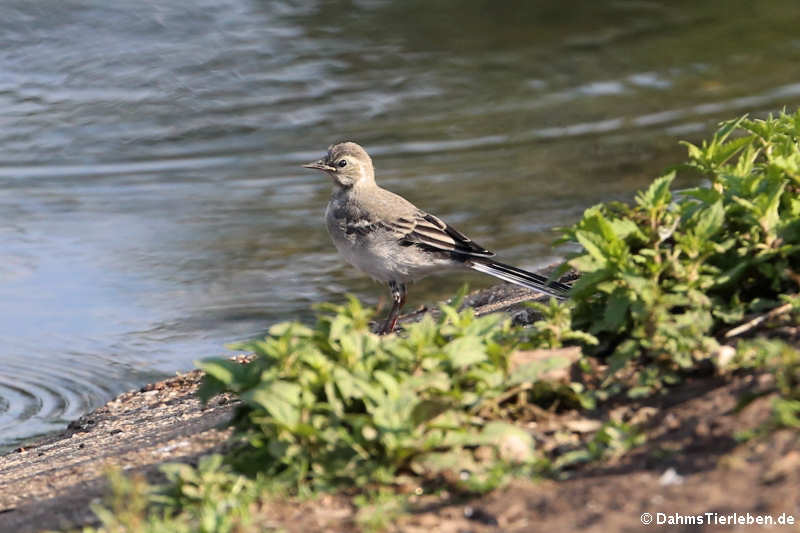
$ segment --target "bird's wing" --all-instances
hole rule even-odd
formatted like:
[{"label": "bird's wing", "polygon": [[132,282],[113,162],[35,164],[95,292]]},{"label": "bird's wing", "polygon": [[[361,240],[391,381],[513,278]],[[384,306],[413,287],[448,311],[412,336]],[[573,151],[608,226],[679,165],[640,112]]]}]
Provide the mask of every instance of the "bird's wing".
[{"label": "bird's wing", "polygon": [[398,218],[386,223],[402,243],[410,245],[419,245],[433,251],[453,252],[465,255],[487,257],[493,256],[494,253],[478,245],[465,235],[435,216],[419,210],[412,215]]},{"label": "bird's wing", "polygon": [[432,251],[452,252],[471,256],[492,257],[494,253],[478,245],[465,235],[435,216],[419,210],[412,214],[391,219],[363,218],[349,221],[344,228],[347,234],[355,234],[366,235],[379,230],[390,232],[401,244],[421,246]]},{"label": "bird's wing", "polygon": [[416,245],[432,251],[448,252],[470,256],[491,257],[494,253],[478,245],[465,235],[435,216],[419,209],[402,197],[384,189],[376,188],[374,194],[360,198],[360,204],[365,207],[355,216],[351,217],[345,229],[347,233],[359,233],[364,235],[377,230],[387,231],[402,244],[409,246]]}]

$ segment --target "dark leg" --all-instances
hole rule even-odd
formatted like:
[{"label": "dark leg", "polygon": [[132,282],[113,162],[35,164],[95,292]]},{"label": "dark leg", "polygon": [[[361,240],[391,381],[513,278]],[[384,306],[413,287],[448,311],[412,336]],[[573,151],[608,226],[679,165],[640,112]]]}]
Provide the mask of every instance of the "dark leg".
[{"label": "dark leg", "polygon": [[394,329],[401,309],[405,302],[407,292],[405,284],[392,281],[389,285],[391,292],[393,302],[393,306],[383,326],[379,332],[382,335],[391,333]]}]

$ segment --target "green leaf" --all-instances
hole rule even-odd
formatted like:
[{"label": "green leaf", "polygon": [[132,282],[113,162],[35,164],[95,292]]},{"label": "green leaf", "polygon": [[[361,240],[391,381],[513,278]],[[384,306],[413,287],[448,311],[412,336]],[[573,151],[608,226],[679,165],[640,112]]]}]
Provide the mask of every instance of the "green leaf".
[{"label": "green leaf", "polygon": [[228,390],[227,385],[213,377],[209,376],[204,376],[204,377],[197,392],[198,396],[203,404],[207,404],[210,399]]},{"label": "green leaf", "polygon": [[722,287],[738,281],[741,277],[754,262],[750,259],[743,258],[738,262],[734,266],[718,275],[715,280],[715,287]]},{"label": "green leaf", "polygon": [[411,424],[415,427],[428,422],[446,411],[452,407],[452,402],[437,398],[438,399],[426,399],[418,402],[413,408],[410,416]]},{"label": "green leaf", "polygon": [[338,314],[333,319],[330,325],[329,338],[332,342],[339,341],[352,326],[352,320],[349,316],[342,314]]},{"label": "green leaf", "polygon": [[692,160],[698,160],[702,158],[703,152],[701,148],[687,141],[680,141],[680,145],[681,144],[687,147],[688,157]]},{"label": "green leaf", "polygon": [[775,184],[769,194],[765,210],[763,215],[759,221],[764,230],[773,234],[780,220],[779,209],[781,196],[785,188],[785,182],[780,182]]},{"label": "green leaf", "polygon": [[469,336],[459,337],[445,345],[443,349],[445,353],[454,366],[459,367],[465,367],[487,360],[487,356],[484,345],[479,337],[470,334]]},{"label": "green leaf", "polygon": [[660,208],[669,204],[671,200],[670,186],[675,177],[674,171],[666,175],[658,178],[650,185],[646,191],[637,193],[636,198],[637,204],[643,208],[648,209]]},{"label": "green leaf", "polygon": [[508,379],[508,386],[514,386],[523,383],[534,383],[540,381],[542,375],[551,371],[569,367],[572,363],[571,359],[561,356],[553,356],[528,362],[521,365],[512,372]]},{"label": "green leaf", "polygon": [[591,329],[592,333],[603,332],[601,331],[617,332],[624,324],[630,304],[629,296],[627,291],[621,288],[616,288],[609,296],[606,302],[605,310],[600,321]]},{"label": "green leaf", "polygon": [[596,291],[598,284],[612,277],[613,271],[609,268],[604,269],[584,274],[572,285],[571,295],[575,298],[584,298]]},{"label": "green leaf", "polygon": [[699,238],[705,240],[709,239],[719,232],[723,224],[725,216],[722,200],[718,200],[708,208],[704,209],[698,216],[694,231],[695,235]]},{"label": "green leaf", "polygon": [[263,409],[277,421],[289,428],[294,427],[300,420],[299,401],[302,387],[295,383],[277,380],[264,382],[242,395],[242,400],[249,405]]},{"label": "green leaf", "polygon": [[469,291],[469,288],[467,284],[462,284],[462,285],[457,292],[451,299],[450,305],[455,309],[460,308],[463,304],[465,298]]},{"label": "green leaf", "polygon": [[630,219],[612,219],[610,223],[613,233],[620,239],[627,239],[631,237],[643,242],[646,241],[646,237],[642,232],[636,222]]},{"label": "green leaf", "polygon": [[380,370],[378,370],[373,373],[373,377],[377,381],[383,386],[389,396],[396,396],[399,391],[399,385],[397,379],[388,373]]},{"label": "green leaf", "polygon": [[441,323],[443,324],[448,322],[451,324],[456,325],[460,324],[460,316],[456,308],[447,304],[441,304],[440,308],[442,312],[442,316]]},{"label": "green leaf", "polygon": [[217,358],[212,358],[199,361],[195,361],[195,365],[201,369],[207,374],[215,378],[226,385],[231,385],[242,372],[242,364],[229,359]]},{"label": "green leaf", "polygon": [[720,127],[714,136],[714,142],[721,142],[725,140],[729,135],[737,129],[741,127],[743,123],[747,120],[747,114],[746,114],[738,118],[722,122]]},{"label": "green leaf", "polygon": [[357,385],[356,381],[351,373],[347,372],[344,368],[336,367],[333,371],[333,379],[343,399],[348,400],[354,398],[358,398],[362,397],[361,391]]},{"label": "green leaf", "polygon": [[713,162],[718,165],[722,165],[727,161],[744,147],[749,145],[753,139],[752,135],[735,139],[726,143],[721,144],[717,146],[713,153]]},{"label": "green leaf", "polygon": [[679,194],[683,197],[694,198],[705,204],[712,204],[721,199],[721,195],[716,189],[702,188],[698,187],[679,191]]},{"label": "green leaf", "polygon": [[580,230],[575,233],[576,239],[593,258],[601,265],[605,265],[608,261],[609,257],[605,251],[606,243],[604,236],[600,233],[596,233]]}]

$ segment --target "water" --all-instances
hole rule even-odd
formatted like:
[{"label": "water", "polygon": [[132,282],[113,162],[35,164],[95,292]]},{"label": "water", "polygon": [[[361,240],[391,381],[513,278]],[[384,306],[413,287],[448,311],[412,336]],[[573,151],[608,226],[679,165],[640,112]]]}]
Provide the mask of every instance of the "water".
[{"label": "water", "polygon": [[[320,219],[330,190],[325,177],[298,166],[321,156],[328,144],[341,139],[356,139],[372,152],[381,183],[457,226],[508,261],[531,269],[554,260],[551,227],[574,221],[587,206],[602,200],[625,199],[685,153],[678,138],[699,139],[718,121],[748,112],[757,116],[796,104],[800,95],[798,18],[800,6],[795,0],[705,2],[569,1],[542,5],[532,2],[392,2],[388,0],[270,2],[255,0],[136,1],[6,0],[0,24],[0,448],[55,429],[120,392],[173,372],[189,369],[196,358],[226,353],[225,343],[254,336],[276,321],[293,318],[309,320],[312,302],[339,301],[351,291],[374,305],[385,291],[337,259]],[[412,287],[410,306],[444,297],[466,280],[473,288],[491,283],[477,274],[450,280],[424,281]]]}]

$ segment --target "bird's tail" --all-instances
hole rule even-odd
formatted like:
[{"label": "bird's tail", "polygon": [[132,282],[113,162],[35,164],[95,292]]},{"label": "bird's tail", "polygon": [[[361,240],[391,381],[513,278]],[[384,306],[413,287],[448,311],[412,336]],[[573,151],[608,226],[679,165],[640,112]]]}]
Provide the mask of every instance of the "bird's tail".
[{"label": "bird's tail", "polygon": [[547,278],[538,274],[533,273],[505,264],[481,258],[471,258],[465,264],[475,270],[495,277],[505,281],[531,289],[561,299],[565,299],[570,288],[569,286],[555,281],[547,283]]}]

